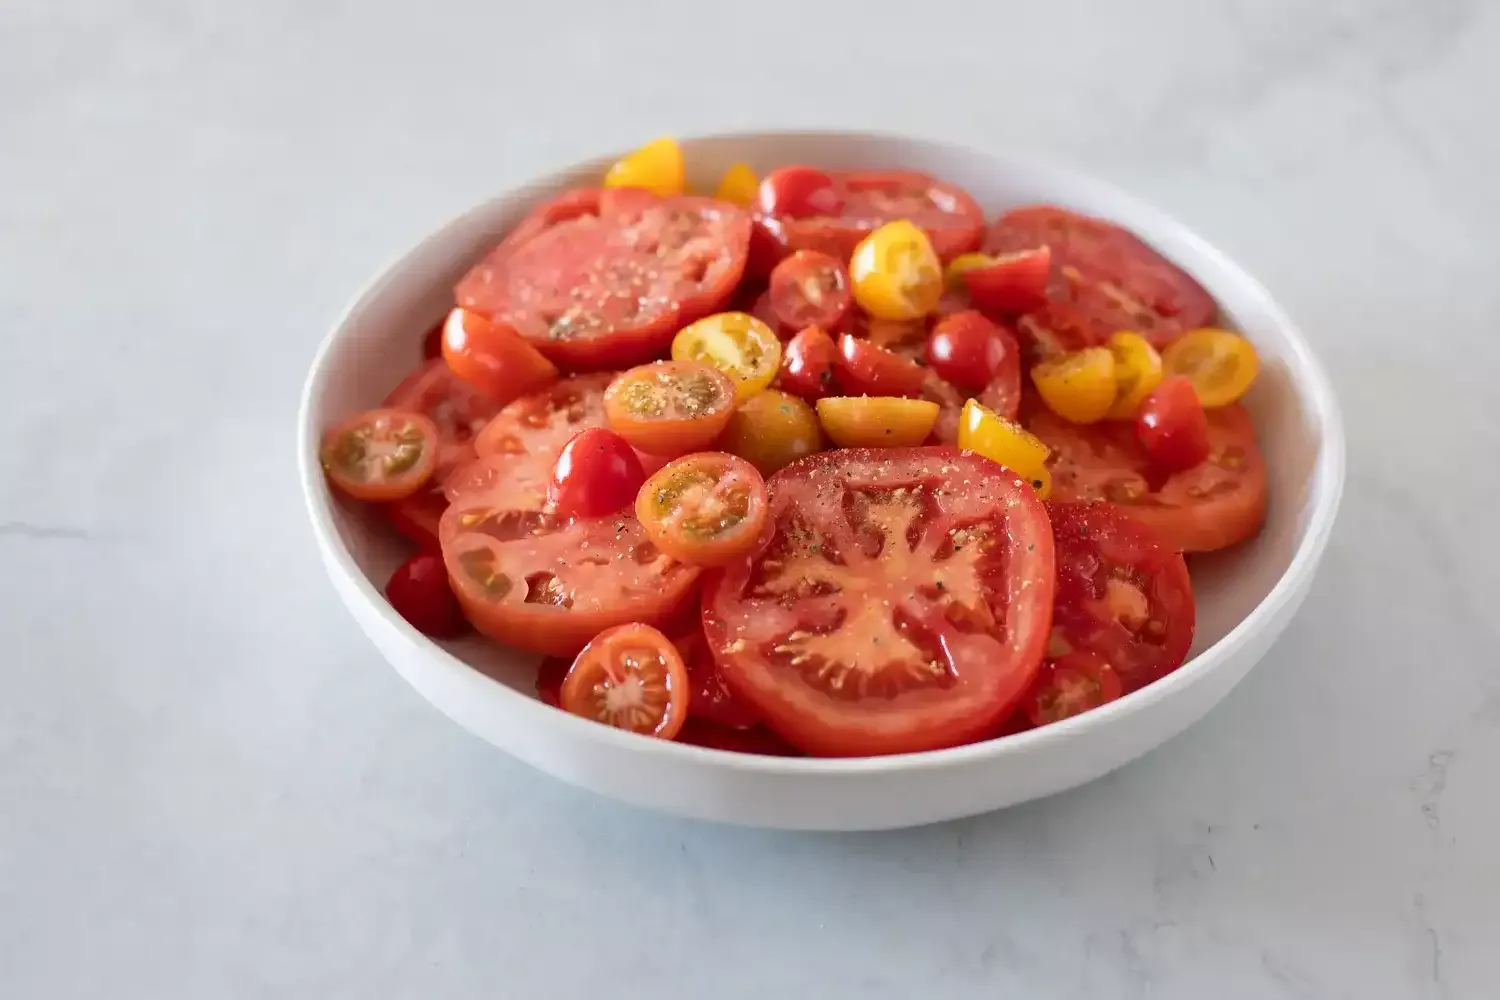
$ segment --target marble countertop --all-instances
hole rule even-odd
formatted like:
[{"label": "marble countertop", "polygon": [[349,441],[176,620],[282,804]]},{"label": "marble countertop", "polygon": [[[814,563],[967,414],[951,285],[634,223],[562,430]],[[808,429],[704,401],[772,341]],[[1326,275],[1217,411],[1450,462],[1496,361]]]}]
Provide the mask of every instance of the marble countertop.
[{"label": "marble countertop", "polygon": [[[0,609],[0,995],[10,998],[741,997],[1461,998],[1494,996],[1500,976],[1500,671],[1494,491],[1500,490],[1500,423],[1490,402],[1500,361],[1500,128],[1500,6],[1475,0],[1169,0],[901,7],[762,1],[717,28],[707,5],[682,3],[203,3],[10,0],[0,10]],[[328,322],[369,274],[445,217],[534,171],[662,133],[821,123],[877,127],[1036,149],[1102,174],[1173,211],[1259,275],[1310,333],[1340,392],[1350,432],[1350,477],[1339,527],[1306,608],[1266,660],[1206,721],[1130,767],[1071,794],[970,821],[882,835],[805,836],[716,828],[635,812],[551,782],[451,725],[384,666],[340,605],[316,560],[293,475],[293,418],[301,376]]]}]

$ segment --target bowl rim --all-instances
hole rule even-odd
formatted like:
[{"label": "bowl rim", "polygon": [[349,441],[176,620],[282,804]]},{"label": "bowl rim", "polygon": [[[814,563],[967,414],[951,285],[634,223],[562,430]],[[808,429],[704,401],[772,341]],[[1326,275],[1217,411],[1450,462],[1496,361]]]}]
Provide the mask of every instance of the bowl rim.
[{"label": "bowl rim", "polygon": [[960,143],[912,132],[833,128],[829,129],[756,129],[677,136],[681,145],[730,141],[753,142],[835,137],[916,144],[937,155],[982,156],[1016,169],[1047,174],[1070,186],[1086,188],[1130,206],[1133,216],[1148,218],[1153,228],[1173,231],[1176,239],[1217,269],[1231,273],[1263,301],[1268,315],[1288,340],[1294,365],[1309,389],[1302,400],[1316,416],[1323,435],[1310,480],[1317,485],[1305,532],[1289,563],[1268,593],[1224,636],[1166,677],[1101,707],[1037,729],[944,749],[875,757],[781,757],[741,753],[652,738],[604,726],[556,709],[479,671],[402,620],[356,564],[333,523],[333,508],[319,462],[321,429],[312,423],[312,412],[328,381],[327,360],[349,320],[388,286],[410,261],[475,213],[521,194],[550,190],[560,178],[621,155],[614,153],[553,167],[446,218],[417,243],[386,261],[340,312],[317,347],[303,385],[297,419],[299,478],[318,548],[329,574],[336,572],[413,652],[427,657],[444,672],[462,672],[468,685],[487,685],[540,726],[562,726],[569,736],[622,752],[765,774],[801,777],[936,771],[959,768],[986,760],[1023,755],[1075,739],[1170,698],[1228,662],[1255,635],[1275,621],[1315,569],[1326,548],[1341,501],[1346,475],[1346,443],[1342,414],[1331,381],[1300,328],[1259,280],[1175,217],[1118,186],[1079,169],[1028,153],[1003,152],[981,143]]}]

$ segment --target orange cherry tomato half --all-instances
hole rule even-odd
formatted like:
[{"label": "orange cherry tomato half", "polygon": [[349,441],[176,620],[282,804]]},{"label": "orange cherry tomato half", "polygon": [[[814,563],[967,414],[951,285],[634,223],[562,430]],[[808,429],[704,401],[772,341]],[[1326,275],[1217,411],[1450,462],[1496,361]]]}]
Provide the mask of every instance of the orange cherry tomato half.
[{"label": "orange cherry tomato half", "polygon": [[569,713],[627,731],[669,740],[676,736],[687,717],[689,683],[685,666],[677,649],[660,631],[647,625],[632,623],[611,628],[599,634],[579,653],[563,681],[559,695],[560,707]]},{"label": "orange cherry tomato half", "polygon": [[771,273],[768,291],[772,310],[782,326],[797,330],[814,325],[830,328],[837,326],[849,311],[852,301],[849,275],[843,263],[834,257],[820,251],[805,250],[795,252],[777,264]]},{"label": "orange cherry tomato half", "polygon": [[647,536],[664,554],[692,565],[707,566],[721,565],[746,554],[756,545],[766,518],[767,493],[764,478],[750,463],[734,455],[720,452],[703,452],[675,460],[650,477],[638,493],[635,512]]},{"label": "orange cherry tomato half", "polygon": [[715,198],[746,208],[754,202],[758,194],[760,182],[753,169],[746,163],[738,162],[731,165],[722,176],[715,192]]},{"label": "orange cherry tomato half", "polygon": [[618,376],[607,389],[603,400],[607,425],[640,451],[656,455],[682,455],[707,445],[724,429],[735,407],[735,385],[723,372],[703,362],[678,360],[657,362],[632,368]]},{"label": "orange cherry tomato half", "polygon": [[830,397],[819,400],[816,405],[818,417],[827,436],[840,448],[877,447],[912,447],[922,444],[931,433],[940,409],[937,403],[925,400],[890,397]]},{"label": "orange cherry tomato half", "polygon": [[836,377],[839,388],[848,396],[921,396],[927,375],[920,366],[896,353],[849,334],[842,334],[838,342],[838,353],[835,359]]},{"label": "orange cherry tomato half", "polygon": [[420,414],[390,409],[376,409],[353,416],[324,434],[320,451],[321,463],[330,482],[343,493],[360,500],[391,501],[411,496],[427,484],[435,469],[439,440],[438,428],[432,420]]},{"label": "orange cherry tomato half", "polygon": [[510,327],[463,308],[454,308],[444,322],[441,346],[443,358],[455,375],[492,397],[497,404],[504,405],[521,396],[536,391],[557,380],[559,376],[557,368]]}]

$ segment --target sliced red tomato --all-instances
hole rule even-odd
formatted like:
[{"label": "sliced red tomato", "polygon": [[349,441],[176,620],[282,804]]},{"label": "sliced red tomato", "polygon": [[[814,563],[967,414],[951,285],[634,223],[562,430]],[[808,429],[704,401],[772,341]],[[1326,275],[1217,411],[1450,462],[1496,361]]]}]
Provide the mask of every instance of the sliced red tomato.
[{"label": "sliced red tomato", "polygon": [[778,383],[782,389],[805,400],[816,401],[834,390],[834,364],[836,353],[834,341],[822,326],[809,326],[799,332],[789,340],[783,353]]},{"label": "sliced red tomato", "polygon": [[422,634],[436,638],[449,638],[462,634],[468,627],[450,586],[441,556],[437,552],[424,551],[410,558],[397,569],[387,583],[385,594],[395,611]]},{"label": "sliced red tomato", "polygon": [[985,239],[985,251],[996,255],[1048,247],[1054,264],[1048,303],[1025,315],[1016,325],[1033,349],[1044,355],[1104,345],[1110,336],[1120,330],[1138,331],[1158,350],[1185,331],[1208,324],[1218,310],[1213,299],[1194,279],[1125,229],[1110,223],[1052,206],[1032,206],[1005,213],[992,226]]},{"label": "sliced red tomato", "polygon": [[604,394],[613,377],[610,373],[596,373],[562,380],[543,390],[518,399],[509,404],[485,425],[473,442],[478,455],[532,456],[549,466],[567,442],[582,429],[605,426]]},{"label": "sliced red tomato", "polygon": [[438,431],[434,423],[424,415],[399,410],[377,409],[355,415],[328,431],[322,441],[320,455],[322,466],[331,484],[349,496],[363,500],[392,501],[413,495],[423,488],[432,477],[438,453]]},{"label": "sliced red tomato", "polygon": [[554,465],[547,492],[548,504],[564,517],[601,517],[623,510],[632,505],[646,477],[638,455],[620,435],[602,428],[589,428],[574,436],[563,448]]},{"label": "sliced red tomato", "polygon": [[648,479],[637,496],[635,511],[648,538],[666,554],[698,566],[716,566],[740,557],[756,544],[766,516],[766,487],[762,476],[748,461],[724,452],[702,452],[672,461]]},{"label": "sliced red tomato", "polygon": [[388,395],[382,405],[387,408],[424,414],[436,425],[439,436],[439,448],[433,476],[435,481],[442,481],[454,470],[474,457],[474,438],[500,410],[499,403],[455,375],[439,357],[418,367]]},{"label": "sliced red tomato", "polygon": [[655,625],[672,619],[692,597],[699,570],[664,555],[647,537],[631,512],[603,518],[568,520],[545,510],[534,485],[520,488],[501,475],[487,489],[460,495],[441,519],[439,533],[445,565],[465,614],[478,630],[501,643],[552,655],[573,655],[604,629],[633,622]]},{"label": "sliced red tomato", "polygon": [[560,707],[573,714],[631,732],[666,739],[674,738],[686,720],[689,695],[686,670],[678,651],[666,637],[650,626],[632,623],[605,630],[586,645],[569,670],[559,691]]},{"label": "sliced red tomato", "polygon": [[510,328],[471,311],[455,307],[445,322],[441,349],[444,360],[455,374],[501,405],[558,380],[558,371],[541,353],[524,341]]},{"label": "sliced red tomato", "polygon": [[1107,661],[1090,653],[1075,651],[1046,662],[1025,701],[1024,713],[1031,726],[1041,726],[1057,722],[1101,706],[1120,697],[1125,691],[1119,675]]},{"label": "sliced red tomato", "polygon": [[750,217],[738,207],[714,199],[689,196],[661,198],[637,189],[619,189],[602,196],[598,215],[581,215],[556,224],[506,252],[504,244],[475,266],[454,290],[459,305],[506,322],[554,363],[572,370],[624,367],[660,355],[679,328],[718,309],[731,296],[744,271],[750,235]]},{"label": "sliced red tomato", "polygon": [[448,505],[448,501],[440,483],[429,482],[428,486],[405,498],[385,504],[383,509],[390,522],[402,535],[422,549],[436,551],[438,547],[438,524]]},{"label": "sliced red tomato", "polygon": [[[608,193],[600,188],[581,188],[565,191],[535,207],[521,221],[486,257],[479,266],[494,268],[519,247],[552,228],[566,222],[583,217],[597,217],[600,213],[601,200]],[[477,266],[464,281],[482,276]]]},{"label": "sliced red tomato", "polygon": [[1178,551],[1195,552],[1218,550],[1256,535],[1264,520],[1267,501],[1267,474],[1248,413],[1238,404],[1208,411],[1210,451],[1207,462],[1161,480],[1154,471],[1130,423],[1109,421],[1084,426],[1072,424],[1041,406],[1032,406],[1022,423],[1053,451],[1048,463],[1052,478],[1052,495],[1056,500],[1112,501],[1159,533],[1168,546]]},{"label": "sliced red tomato", "polygon": [[896,353],[881,347],[866,339],[861,339],[846,333],[838,338],[838,353],[834,360],[837,385],[845,396],[897,396],[916,397],[921,395],[926,375],[922,367]]},{"label": "sliced red tomato", "polygon": [[851,284],[845,262],[819,251],[797,251],[777,264],[771,274],[768,293],[772,310],[782,326],[796,330],[812,326],[820,326],[827,329],[837,326],[849,311],[852,301]]},{"label": "sliced red tomato", "polygon": [[831,195],[820,194],[816,201],[804,197],[794,212],[764,203],[764,193],[775,174],[763,181],[760,224],[768,237],[781,245],[783,251],[816,250],[847,262],[858,243],[881,225],[906,218],[925,231],[942,261],[978,248],[983,236],[984,219],[982,209],[964,189],[919,172],[890,171],[834,173],[826,175],[834,182]]},{"label": "sliced red tomato", "polygon": [[1047,504],[1055,539],[1057,586],[1048,659],[1064,659],[1077,652],[1094,656],[1117,675],[1128,693],[1166,675],[1185,662],[1195,630],[1195,604],[1186,562],[1161,536],[1120,507],[1105,503],[1053,502]]},{"label": "sliced red tomato", "polygon": [[688,716],[731,729],[742,730],[759,725],[759,716],[749,704],[734,695],[721,674],[702,633],[701,624],[695,623],[693,629],[672,639],[686,666],[691,696],[688,703]]},{"label": "sliced red tomato", "polygon": [[736,387],[727,375],[712,365],[695,360],[673,360],[641,365],[624,372],[611,382],[604,396],[605,417],[609,427],[641,451],[662,456],[679,456],[705,446],[722,432],[735,409]]},{"label": "sliced red tomato", "polygon": [[951,746],[991,736],[1018,705],[1038,671],[1050,624],[1055,573],[1051,532],[1044,509],[1030,488],[992,462],[951,448],[832,451],[792,464],[771,479],[769,526],[751,557],[726,567],[704,596],[704,633],[732,690],[755,706],[771,728],[807,753],[850,756],[909,752]]}]

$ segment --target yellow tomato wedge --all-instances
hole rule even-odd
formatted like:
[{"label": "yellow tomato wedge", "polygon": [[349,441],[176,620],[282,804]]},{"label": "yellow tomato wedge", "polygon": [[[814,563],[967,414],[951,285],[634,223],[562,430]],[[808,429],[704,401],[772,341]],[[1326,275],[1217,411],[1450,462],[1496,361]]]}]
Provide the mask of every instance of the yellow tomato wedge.
[{"label": "yellow tomato wedge", "polygon": [[930,435],[939,413],[938,404],[925,400],[891,397],[829,397],[816,401],[817,413],[825,433],[838,447],[913,447],[922,444]]},{"label": "yellow tomato wedge", "polygon": [[976,252],[970,252],[958,255],[949,262],[945,270],[945,277],[946,287],[950,290],[961,290],[965,288],[963,276],[966,272],[989,266],[994,262],[994,258],[987,254]]},{"label": "yellow tomato wedge", "polygon": [[1204,328],[1185,333],[1166,348],[1161,357],[1166,376],[1185,376],[1190,382],[1204,408],[1223,407],[1239,400],[1248,390],[1258,374],[1260,363],[1254,347],[1244,338],[1227,330]]},{"label": "yellow tomato wedge", "polygon": [[606,174],[603,184],[607,188],[642,188],[664,197],[683,194],[685,187],[685,170],[682,152],[676,141],[668,136],[646,144],[615,163]]},{"label": "yellow tomato wedge", "polygon": [[715,193],[716,198],[741,206],[749,206],[755,199],[758,193],[759,181],[754,171],[745,163],[734,163],[724,174],[719,183]]},{"label": "yellow tomato wedge", "polygon": [[723,372],[735,383],[737,401],[742,402],[767,388],[778,373],[782,351],[780,342],[767,323],[745,313],[727,312],[705,317],[679,331],[672,342],[672,359],[679,361],[697,361],[709,364]]},{"label": "yellow tomato wedge", "polygon": [[860,242],[852,255],[850,273],[854,297],[865,311],[876,318],[898,320],[919,318],[933,312],[945,290],[942,266],[927,234],[912,222],[903,219],[890,222],[878,228]]},{"label": "yellow tomato wedge", "polygon": [[1112,420],[1133,420],[1141,403],[1163,380],[1163,366],[1161,357],[1145,338],[1135,332],[1119,331],[1111,337],[1107,346],[1114,358],[1115,398],[1105,418]]},{"label": "yellow tomato wedge", "polygon": [[1038,364],[1032,371],[1032,380],[1049,409],[1066,420],[1080,424],[1098,422],[1110,409],[1116,396],[1115,362],[1112,352],[1108,348],[1096,347],[1061,355]]},{"label": "yellow tomato wedge", "polygon": [[1045,464],[1051,453],[1047,445],[1019,425],[1007,420],[971,398],[965,404],[960,415],[957,444],[961,449],[972,452],[1006,467],[1031,483],[1041,498],[1046,499],[1051,490],[1051,476]]}]

